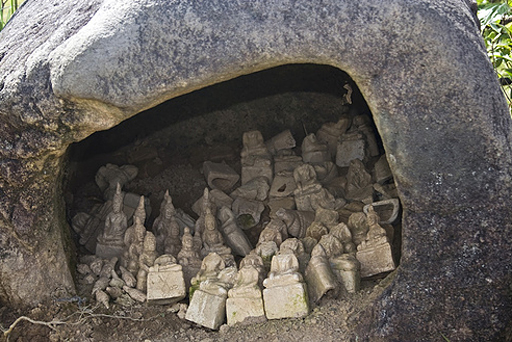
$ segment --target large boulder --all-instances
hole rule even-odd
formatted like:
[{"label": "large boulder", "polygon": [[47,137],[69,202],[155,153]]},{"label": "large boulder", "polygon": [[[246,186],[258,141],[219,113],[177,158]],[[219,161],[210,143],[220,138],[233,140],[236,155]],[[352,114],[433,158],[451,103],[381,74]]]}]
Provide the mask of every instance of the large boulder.
[{"label": "large boulder", "polygon": [[0,35],[0,258],[0,302],[11,307],[29,307],[54,296],[56,290],[74,291],[71,267],[73,260],[61,189],[64,154],[69,144],[81,140],[96,131],[108,129],[139,112],[171,98],[231,78],[287,63],[327,64],[345,70],[358,85],[372,112],[404,205],[402,264],[356,322],[354,333],[361,340],[423,341],[440,340],[497,340],[503,337],[512,316],[511,282],[512,238],[512,181],[511,120],[483,44],[476,21],[467,4],[460,0],[393,0],[257,1],[77,0],[27,0]]}]

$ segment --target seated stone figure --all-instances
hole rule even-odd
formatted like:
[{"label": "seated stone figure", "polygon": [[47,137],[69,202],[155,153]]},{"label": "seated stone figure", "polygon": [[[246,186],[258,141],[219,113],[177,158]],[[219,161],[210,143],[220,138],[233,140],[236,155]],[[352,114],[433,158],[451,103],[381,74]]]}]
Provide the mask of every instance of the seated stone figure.
[{"label": "seated stone figure", "polygon": [[209,278],[201,282],[199,286],[199,290],[203,291],[210,294],[220,296],[227,296],[229,289],[231,289],[235,281],[236,277],[237,271],[236,267],[226,267],[218,273],[217,278]]},{"label": "seated stone figure", "polygon": [[304,164],[294,169],[294,177],[297,187],[294,191],[296,205],[298,210],[313,211],[319,208],[332,209],[336,209],[340,204],[329,191],[322,187],[322,186],[318,181],[316,172],[313,166],[309,164]]},{"label": "seated stone figure", "polygon": [[303,277],[299,272],[299,263],[297,258],[291,251],[283,251],[273,257],[272,260],[271,270],[268,276],[263,283],[265,288],[263,292],[265,312],[268,319],[277,319],[289,317],[302,317],[308,314],[309,310],[309,305],[306,285],[303,281]]},{"label": "seated stone figure", "polygon": [[261,297],[261,290],[258,285],[259,277],[259,273],[255,266],[247,265],[238,271],[234,286],[231,290],[230,288],[228,295],[233,298],[240,297]]},{"label": "seated stone figure", "polygon": [[396,266],[390,244],[386,232],[379,224],[379,217],[371,205],[368,210],[367,221],[369,228],[366,238],[361,244],[357,246],[357,251],[356,256],[361,265],[361,277],[370,277],[370,276],[394,270]]},{"label": "seated stone figure", "polygon": [[[160,255],[167,252],[176,256],[180,247],[180,238],[179,240],[180,229],[175,217],[176,211],[168,191],[166,191],[161,207],[159,216],[155,220],[152,228],[156,238],[157,250]],[[167,244],[169,249],[166,251]]]},{"label": "seated stone figure", "polygon": [[122,211],[123,195],[121,191],[120,185],[118,184],[113,200],[113,205],[112,212],[108,214],[105,223],[105,228],[103,234],[97,239],[102,243],[110,245],[124,245],[124,234],[127,228],[127,218],[124,212]]},{"label": "seated stone figure", "polygon": [[98,236],[98,243],[96,247],[96,255],[103,258],[121,257],[124,249],[124,236],[127,229],[127,215],[122,211],[123,201],[123,195],[119,183],[113,199],[112,211],[106,217],[104,230],[102,234]]},{"label": "seated stone figure", "polygon": [[272,259],[271,270],[269,274],[267,279],[264,280],[263,285],[267,288],[278,286],[282,286],[294,284],[303,281],[302,275],[299,272],[299,263],[297,257],[293,253],[289,252],[285,252],[284,254],[280,254],[275,255]]},{"label": "seated stone figure", "polygon": [[191,285],[191,281],[194,276],[199,272],[201,265],[202,261],[200,255],[199,250],[196,248],[194,238],[190,232],[190,228],[185,227],[184,233],[182,239],[182,247],[177,257],[179,264],[183,266],[183,273],[185,281],[186,288],[189,289]]},{"label": "seated stone figure", "polygon": [[146,232],[144,243],[144,249],[142,253],[139,258],[139,269],[137,275],[137,283],[136,288],[141,291],[146,291],[147,287],[147,276],[151,266],[153,266],[155,261],[157,257],[156,246],[156,239],[152,232]]},{"label": "seated stone figure", "polygon": [[357,246],[363,241],[366,240],[366,236],[368,232],[368,227],[366,215],[362,212],[356,212],[351,214],[348,221],[348,226],[351,232],[354,244]]},{"label": "seated stone figure", "polygon": [[[322,236],[318,244],[322,246],[329,261],[333,272],[341,283],[343,284],[347,292],[353,293],[359,290],[360,274],[360,264],[354,255],[353,244],[346,243],[346,244],[339,240],[335,233],[340,235],[334,231],[326,235]],[[344,249],[346,245],[348,249]]]},{"label": "seated stone figure", "polygon": [[261,289],[259,285],[259,271],[254,265],[247,264],[238,271],[233,288],[228,291],[228,298],[226,302],[226,311],[228,324],[232,325],[239,322],[243,322],[247,318],[264,318],[264,309]]},{"label": "seated stone figure", "polygon": [[303,274],[309,261],[310,257],[305,251],[304,245],[299,239],[295,238],[288,238],[281,244],[280,249],[280,253],[293,253],[297,258],[299,262],[299,269],[302,275]]},{"label": "seated stone figure", "polygon": [[277,230],[271,227],[267,226],[260,234],[258,242],[255,249],[255,253],[262,258],[264,264],[267,271],[270,269],[272,257],[278,252],[280,244],[282,243],[282,238],[281,233]]},{"label": "seated stone figure", "polygon": [[208,279],[213,279],[218,278],[218,273],[226,267],[225,263],[222,257],[216,253],[210,253],[203,259],[200,270],[195,277],[193,277],[191,282],[192,286],[196,286],[198,288],[200,283]]},{"label": "seated stone figure", "polygon": [[224,240],[221,233],[217,228],[217,222],[215,216],[211,212],[209,208],[207,208],[204,220],[205,224],[205,230],[202,235],[203,245],[203,255],[211,253],[216,253],[222,256],[229,255],[231,254],[231,249],[224,245]]},{"label": "seated stone figure", "polygon": [[226,302],[228,290],[232,287],[236,276],[236,267],[226,267],[223,258],[215,253],[210,253],[204,259],[200,270],[196,277],[193,278],[189,296],[190,302],[185,318],[188,320],[212,329],[218,329],[225,319],[226,311]]},{"label": "seated stone figure", "polygon": [[257,255],[255,250],[252,250],[249,254],[240,261],[240,266],[239,264],[240,269],[241,269],[246,266],[251,266],[257,269],[257,270],[259,274],[259,281],[258,283],[261,288],[264,278],[265,280],[266,274],[263,260],[258,254]]},{"label": "seated stone figure", "polygon": [[379,225],[379,217],[372,206],[369,206],[367,217],[367,224],[369,229],[367,233],[366,238],[358,247],[358,249],[363,249],[368,246],[381,244],[385,243],[389,243],[386,233],[385,229]]},{"label": "seated stone figure", "polygon": [[177,257],[179,264],[185,267],[191,266],[194,267],[200,267],[202,261],[198,252],[195,247],[194,242],[194,238],[190,232],[190,228],[186,227],[182,239],[182,247]]},{"label": "seated stone figure", "polygon": [[251,131],[243,133],[243,147],[241,153],[242,172],[241,177],[241,181],[242,185],[245,184],[254,178],[263,176],[263,177],[267,178],[269,184],[271,184],[273,179],[272,158],[264,142],[261,132],[257,131]]}]

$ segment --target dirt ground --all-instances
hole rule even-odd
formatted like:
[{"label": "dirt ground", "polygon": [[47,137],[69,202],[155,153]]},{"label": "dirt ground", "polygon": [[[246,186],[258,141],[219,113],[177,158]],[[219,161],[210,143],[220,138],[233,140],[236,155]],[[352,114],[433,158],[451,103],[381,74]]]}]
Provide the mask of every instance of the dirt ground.
[{"label": "dirt ground", "polygon": [[58,341],[127,341],[160,342],[167,341],[199,341],[204,342],[227,341],[361,341],[352,331],[357,321],[357,315],[380,291],[385,280],[363,281],[360,292],[353,294],[343,293],[333,294],[313,305],[310,313],[306,318],[292,319],[270,320],[262,323],[244,324],[232,326],[222,325],[218,331],[212,331],[178,317],[179,304],[162,306],[139,304],[129,307],[123,307],[113,303],[109,309],[97,305],[94,301],[82,303],[57,299],[47,307],[42,305],[26,313],[11,311],[5,308],[0,308],[0,321],[4,332],[20,316],[24,315],[40,323],[34,323],[23,320],[17,324],[3,341],[29,342]]}]

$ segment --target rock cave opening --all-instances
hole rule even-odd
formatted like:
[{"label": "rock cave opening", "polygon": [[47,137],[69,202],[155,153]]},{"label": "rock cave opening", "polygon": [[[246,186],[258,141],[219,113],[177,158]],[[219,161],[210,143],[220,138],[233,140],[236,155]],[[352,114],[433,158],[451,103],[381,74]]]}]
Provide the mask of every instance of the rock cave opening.
[{"label": "rock cave opening", "polygon": [[[204,188],[210,189],[210,200],[216,208],[218,228],[225,240],[229,239],[221,207],[228,206],[247,242],[246,246],[257,247],[261,242],[261,232],[276,221],[285,222],[281,237],[300,238],[307,255],[321,239],[336,230],[346,254],[359,255],[377,230],[373,230],[369,211],[374,208],[380,219],[378,226],[390,248],[387,254],[378,248],[358,258],[361,283],[353,286],[372,287],[399,264],[401,247],[401,215],[400,204],[383,146],[369,108],[356,85],[347,74],[336,68],[324,65],[292,64],[265,70],[213,85],[173,99],[140,113],[109,130],[95,133],[83,141],[71,145],[68,150],[64,186],[68,222],[78,253],[77,286],[79,293],[92,296],[102,272],[93,268],[100,243],[104,249],[99,253],[105,260],[117,255],[121,265],[130,245],[113,247],[101,239],[105,234],[105,221],[115,203],[115,183],[121,182],[128,228],[133,225],[141,194],[144,198],[145,219],[142,226],[155,234],[158,254],[171,254],[178,258],[179,249],[167,248],[170,242],[158,234],[158,218],[165,216],[166,190],[172,199],[173,213],[178,219],[180,240],[186,235],[185,226],[189,227],[192,235],[204,213]],[[238,268],[245,253],[236,241],[225,242],[235,254],[234,260]],[[344,284],[345,290],[352,291],[347,268],[335,273],[338,285]],[[323,246],[332,267],[343,264],[332,254],[335,247],[326,240]],[[121,291],[108,292],[105,285],[101,290],[107,293],[107,302],[115,300],[123,306]],[[318,300],[329,288],[309,295]],[[342,223],[349,229],[344,231],[332,228]],[[352,247],[348,247],[344,232],[348,232]],[[295,172],[302,165],[311,165],[309,169]],[[191,276],[184,275],[186,284],[190,286]],[[290,215],[294,218],[292,224],[286,221]]]}]

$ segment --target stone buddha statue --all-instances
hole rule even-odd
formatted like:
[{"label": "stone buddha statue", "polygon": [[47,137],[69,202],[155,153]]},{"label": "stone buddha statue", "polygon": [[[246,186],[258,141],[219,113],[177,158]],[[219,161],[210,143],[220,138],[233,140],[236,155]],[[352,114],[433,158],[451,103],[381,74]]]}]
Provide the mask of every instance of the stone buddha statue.
[{"label": "stone buddha statue", "polygon": [[117,246],[124,247],[124,235],[126,231],[127,227],[127,219],[126,214],[122,211],[123,203],[123,194],[120,186],[118,182],[116,189],[113,199],[112,210],[106,217],[104,231],[102,235],[98,236],[98,242],[104,245],[113,246]]}]

